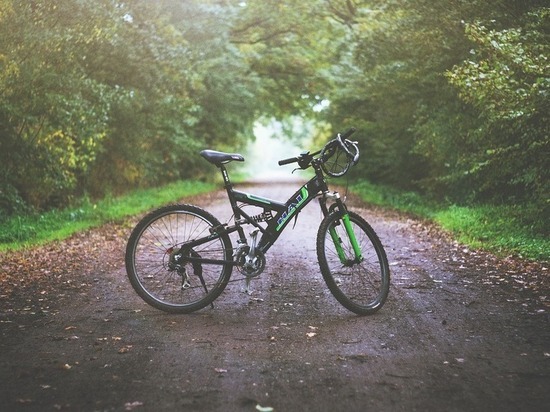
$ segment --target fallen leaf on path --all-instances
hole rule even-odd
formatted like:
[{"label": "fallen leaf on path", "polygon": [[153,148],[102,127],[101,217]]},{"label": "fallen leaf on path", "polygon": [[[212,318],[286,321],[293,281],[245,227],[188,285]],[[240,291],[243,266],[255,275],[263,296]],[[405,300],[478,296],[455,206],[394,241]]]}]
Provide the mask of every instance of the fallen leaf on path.
[{"label": "fallen leaf on path", "polygon": [[131,345],[126,345],[128,346],[125,346],[119,349],[118,353],[121,354],[125,354],[129,352],[132,347]]},{"label": "fallen leaf on path", "polygon": [[130,411],[136,408],[136,407],[143,406],[143,402],[137,401],[133,401],[135,402],[129,402],[125,403],[125,410]]}]

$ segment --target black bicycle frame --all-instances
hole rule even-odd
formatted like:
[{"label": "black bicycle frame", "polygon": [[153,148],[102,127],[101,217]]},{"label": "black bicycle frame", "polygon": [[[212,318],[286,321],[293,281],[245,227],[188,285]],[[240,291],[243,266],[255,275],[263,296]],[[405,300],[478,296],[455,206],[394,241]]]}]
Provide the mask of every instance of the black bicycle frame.
[{"label": "black bicycle frame", "polygon": [[[246,236],[243,228],[243,224],[250,224],[256,227],[262,234],[256,247],[265,254],[276,241],[293,218],[297,216],[302,209],[321,193],[328,194],[328,186],[325,180],[319,164],[314,161],[312,165],[316,175],[301,187],[284,203],[263,197],[236,190],[234,190],[226,169],[223,163],[219,165],[235,219],[235,224],[229,227],[225,224],[210,229],[211,235],[187,242],[181,246],[179,254],[194,247],[218,238],[224,235],[238,232],[240,243],[246,243]],[[267,227],[263,227],[252,217],[242,210],[238,203],[263,208]],[[214,260],[188,256],[190,253],[185,253],[187,261],[215,264],[225,264],[238,265],[236,261]],[[329,212],[326,203],[326,195],[319,199],[322,212],[326,216]],[[340,210],[345,210],[345,205],[337,195],[333,197]]]}]

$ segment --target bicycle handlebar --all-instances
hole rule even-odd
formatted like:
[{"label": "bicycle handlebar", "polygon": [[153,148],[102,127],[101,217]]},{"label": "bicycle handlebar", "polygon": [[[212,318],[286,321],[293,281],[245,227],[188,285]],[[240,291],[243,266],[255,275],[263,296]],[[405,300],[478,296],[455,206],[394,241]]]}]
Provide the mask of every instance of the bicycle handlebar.
[{"label": "bicycle handlebar", "polygon": [[[336,138],[339,142],[343,150],[347,153],[350,158],[353,158],[353,163],[356,164],[358,160],[359,155],[358,150],[356,154],[352,154],[347,147],[345,141],[357,130],[353,127],[346,131],[342,134],[338,133]],[[321,152],[319,152],[310,155],[309,152],[305,152],[300,155],[301,156],[289,158],[278,161],[278,165],[281,166],[293,163],[300,163],[307,155],[313,156]],[[300,164],[301,168],[306,168],[304,167]]]},{"label": "bicycle handlebar", "polygon": [[355,134],[356,128],[352,127],[351,128],[347,130],[347,131],[340,135],[340,138],[343,140],[348,139],[346,138],[350,137],[354,132]]},{"label": "bicycle handlebar", "polygon": [[[338,140],[342,149],[347,153],[348,157],[353,159],[352,161],[354,165],[357,164],[359,157],[359,151],[356,145],[357,142],[352,142],[346,139],[349,137],[356,131],[356,129],[352,127],[342,135],[338,134]],[[349,150],[348,145],[349,144],[353,145],[357,153],[353,153]]]},{"label": "bicycle handlebar", "polygon": [[295,157],[291,158],[285,159],[278,161],[278,164],[281,166],[297,162],[299,161],[299,159],[298,157]]}]

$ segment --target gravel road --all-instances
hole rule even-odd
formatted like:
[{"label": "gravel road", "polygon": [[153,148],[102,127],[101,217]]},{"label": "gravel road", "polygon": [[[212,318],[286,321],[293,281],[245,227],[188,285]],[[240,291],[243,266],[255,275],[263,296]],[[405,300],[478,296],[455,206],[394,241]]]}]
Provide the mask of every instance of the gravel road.
[{"label": "gravel road", "polygon": [[[242,294],[244,281],[232,282],[213,307],[188,315],[170,315],[149,307],[135,294],[125,276],[124,245],[136,220],[107,225],[61,242],[23,253],[0,255],[0,411],[357,411],[543,411],[550,405],[550,326],[547,281],[532,282],[549,277],[545,264],[502,259],[458,245],[430,225],[393,213],[383,212],[350,198],[349,205],[375,228],[385,247],[393,274],[388,302],[375,316],[358,317],[339,305],[325,286],[316,260],[315,235],[322,215],[313,202],[300,214],[295,229],[289,228],[268,253],[266,271],[252,282],[253,295]],[[203,206],[222,221],[230,216],[223,192],[184,200]],[[297,185],[282,182],[244,186],[240,189],[278,199],[287,199]]]}]

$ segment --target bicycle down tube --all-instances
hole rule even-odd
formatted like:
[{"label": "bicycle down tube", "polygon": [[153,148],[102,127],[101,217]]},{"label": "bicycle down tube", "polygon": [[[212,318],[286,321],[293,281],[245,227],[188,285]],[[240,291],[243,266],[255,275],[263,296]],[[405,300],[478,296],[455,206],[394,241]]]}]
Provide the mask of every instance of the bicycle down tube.
[{"label": "bicycle down tube", "polygon": [[[323,182],[320,182],[318,177],[316,176],[302,186],[284,203],[279,202],[266,198],[238,191],[232,191],[232,196],[235,201],[234,205],[234,212],[244,216],[246,220],[245,223],[250,223],[260,228],[262,234],[257,247],[265,254],[276,241],[292,219],[298,215],[302,209],[316,197],[322,189],[326,188],[326,183],[323,188]],[[236,202],[240,202],[249,205],[261,207],[270,212],[275,212],[274,216],[267,220],[267,227],[263,228],[237,206]]]}]

